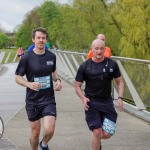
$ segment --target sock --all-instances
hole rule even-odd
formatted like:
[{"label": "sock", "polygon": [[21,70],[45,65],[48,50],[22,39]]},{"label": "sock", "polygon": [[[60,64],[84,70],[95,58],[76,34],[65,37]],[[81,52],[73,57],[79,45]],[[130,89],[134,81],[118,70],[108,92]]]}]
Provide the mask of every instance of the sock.
[{"label": "sock", "polygon": [[45,146],[45,143],[44,145],[42,141],[42,147],[47,147],[47,143]]}]

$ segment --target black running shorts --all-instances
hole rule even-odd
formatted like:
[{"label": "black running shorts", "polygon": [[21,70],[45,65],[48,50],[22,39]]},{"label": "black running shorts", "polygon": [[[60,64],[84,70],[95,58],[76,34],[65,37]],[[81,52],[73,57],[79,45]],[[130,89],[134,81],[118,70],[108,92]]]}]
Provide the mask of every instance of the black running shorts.
[{"label": "black running shorts", "polygon": [[105,118],[109,120],[110,121],[111,121],[115,124],[117,119],[117,115],[116,111],[114,107],[113,101],[101,102],[102,103],[98,102],[95,102],[91,101],[88,103],[89,107],[88,111],[85,111],[85,118],[88,126],[90,130],[97,129],[97,128],[101,128],[103,127],[103,123]]},{"label": "black running shorts", "polygon": [[40,104],[33,104],[29,103],[31,104],[27,103],[26,106],[26,110],[28,118],[28,120],[32,122],[41,119],[39,118],[43,118],[45,116],[52,116],[56,117],[56,105],[55,103],[47,102],[49,103],[45,103],[38,105]]}]

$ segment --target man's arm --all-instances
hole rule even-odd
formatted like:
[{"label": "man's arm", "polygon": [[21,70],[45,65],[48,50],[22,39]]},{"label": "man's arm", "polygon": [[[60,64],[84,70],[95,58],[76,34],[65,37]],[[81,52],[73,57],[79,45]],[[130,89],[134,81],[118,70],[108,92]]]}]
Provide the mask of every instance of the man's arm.
[{"label": "man's arm", "polygon": [[56,91],[60,91],[62,88],[61,81],[56,70],[52,73],[53,82],[54,81],[55,81],[54,90]]},{"label": "man's arm", "polygon": [[15,78],[16,83],[22,86],[27,87],[28,87],[28,81],[23,78],[22,76],[18,75],[16,75]]},{"label": "man's arm", "polygon": [[118,98],[117,103],[119,111],[121,111],[123,108],[123,101],[122,97],[123,99],[124,89],[124,85],[123,81],[121,77],[116,78],[114,79],[117,85],[118,91]]},{"label": "man's arm", "polygon": [[41,87],[40,83],[36,82],[29,82],[22,77],[24,76],[16,75],[15,79],[16,83],[22,86],[27,87],[33,90],[38,91],[39,91],[40,86]]},{"label": "man's arm", "polygon": [[89,106],[87,104],[90,100],[84,96],[83,92],[81,88],[82,84],[82,82],[75,81],[75,90],[77,94],[83,102],[84,108],[86,110],[88,110]]},{"label": "man's arm", "polygon": [[53,81],[57,82],[55,81],[59,80],[59,77],[57,72],[56,69],[53,73],[52,71],[52,75]]}]

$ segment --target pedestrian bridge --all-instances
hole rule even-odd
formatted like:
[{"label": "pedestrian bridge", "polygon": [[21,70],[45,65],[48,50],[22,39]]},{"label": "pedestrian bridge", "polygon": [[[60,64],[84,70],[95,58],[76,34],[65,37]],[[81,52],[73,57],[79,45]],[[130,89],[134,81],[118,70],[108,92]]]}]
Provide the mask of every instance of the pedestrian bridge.
[{"label": "pedestrian bridge", "polygon": [[[119,117],[118,118],[117,129],[115,135],[110,139],[106,141],[102,141],[103,149],[110,150],[149,150],[150,144],[149,140],[150,138],[150,115],[149,111],[150,101],[150,66],[149,68],[150,61],[118,57],[113,56],[112,59],[116,60],[120,68],[125,84],[125,98],[124,105],[125,107],[123,112],[118,112]],[[86,53],[81,53],[71,52],[56,50],[58,51],[53,51],[57,57],[57,68],[60,75],[62,79],[63,88],[61,92],[56,92],[56,98],[58,114],[56,125],[56,129],[55,134],[50,144],[51,149],[58,150],[90,150],[90,137],[91,133],[88,129],[84,119],[84,113],[81,100],[79,99],[74,90],[73,84],[75,75],[78,67],[85,59]],[[29,124],[27,120],[26,113],[24,108],[25,96],[25,88],[17,85],[14,80],[15,76],[14,73],[18,62],[8,63],[6,60],[6,63],[0,65],[0,81],[1,85],[0,96],[0,115],[3,119],[5,123],[5,130],[3,138],[0,141],[0,150],[25,150],[30,149],[28,140],[30,132]],[[118,97],[114,84],[114,98],[116,99]],[[11,55],[9,53],[9,58]],[[115,105],[115,99],[114,102]]]},{"label": "pedestrian bridge", "polygon": [[[148,121],[150,121],[149,115],[150,107],[150,61],[148,60],[133,59],[129,58],[120,57],[112,56],[111,58],[115,60],[118,64],[122,74],[124,81],[125,85],[124,102],[125,110],[131,113]],[[52,51],[56,54],[57,58],[57,67],[62,78],[71,83],[74,83],[74,79],[76,75],[77,69],[78,69],[80,64],[85,60],[87,54],[86,53],[82,53],[65,51],[55,50],[56,51]],[[118,96],[115,84],[114,83],[114,88],[113,95],[114,99],[117,99]]]}]

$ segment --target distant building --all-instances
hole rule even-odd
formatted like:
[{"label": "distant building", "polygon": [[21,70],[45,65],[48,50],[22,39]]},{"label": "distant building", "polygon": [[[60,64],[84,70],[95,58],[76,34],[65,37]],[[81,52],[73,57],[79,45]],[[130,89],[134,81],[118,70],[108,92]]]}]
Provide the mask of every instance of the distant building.
[{"label": "distant building", "polygon": [[11,32],[6,32],[5,34],[8,36],[9,40],[9,42],[7,47],[9,48],[13,48],[14,46],[14,39],[15,33]]},{"label": "distant building", "polygon": [[8,32],[4,33],[9,37],[14,37],[15,33]]}]

